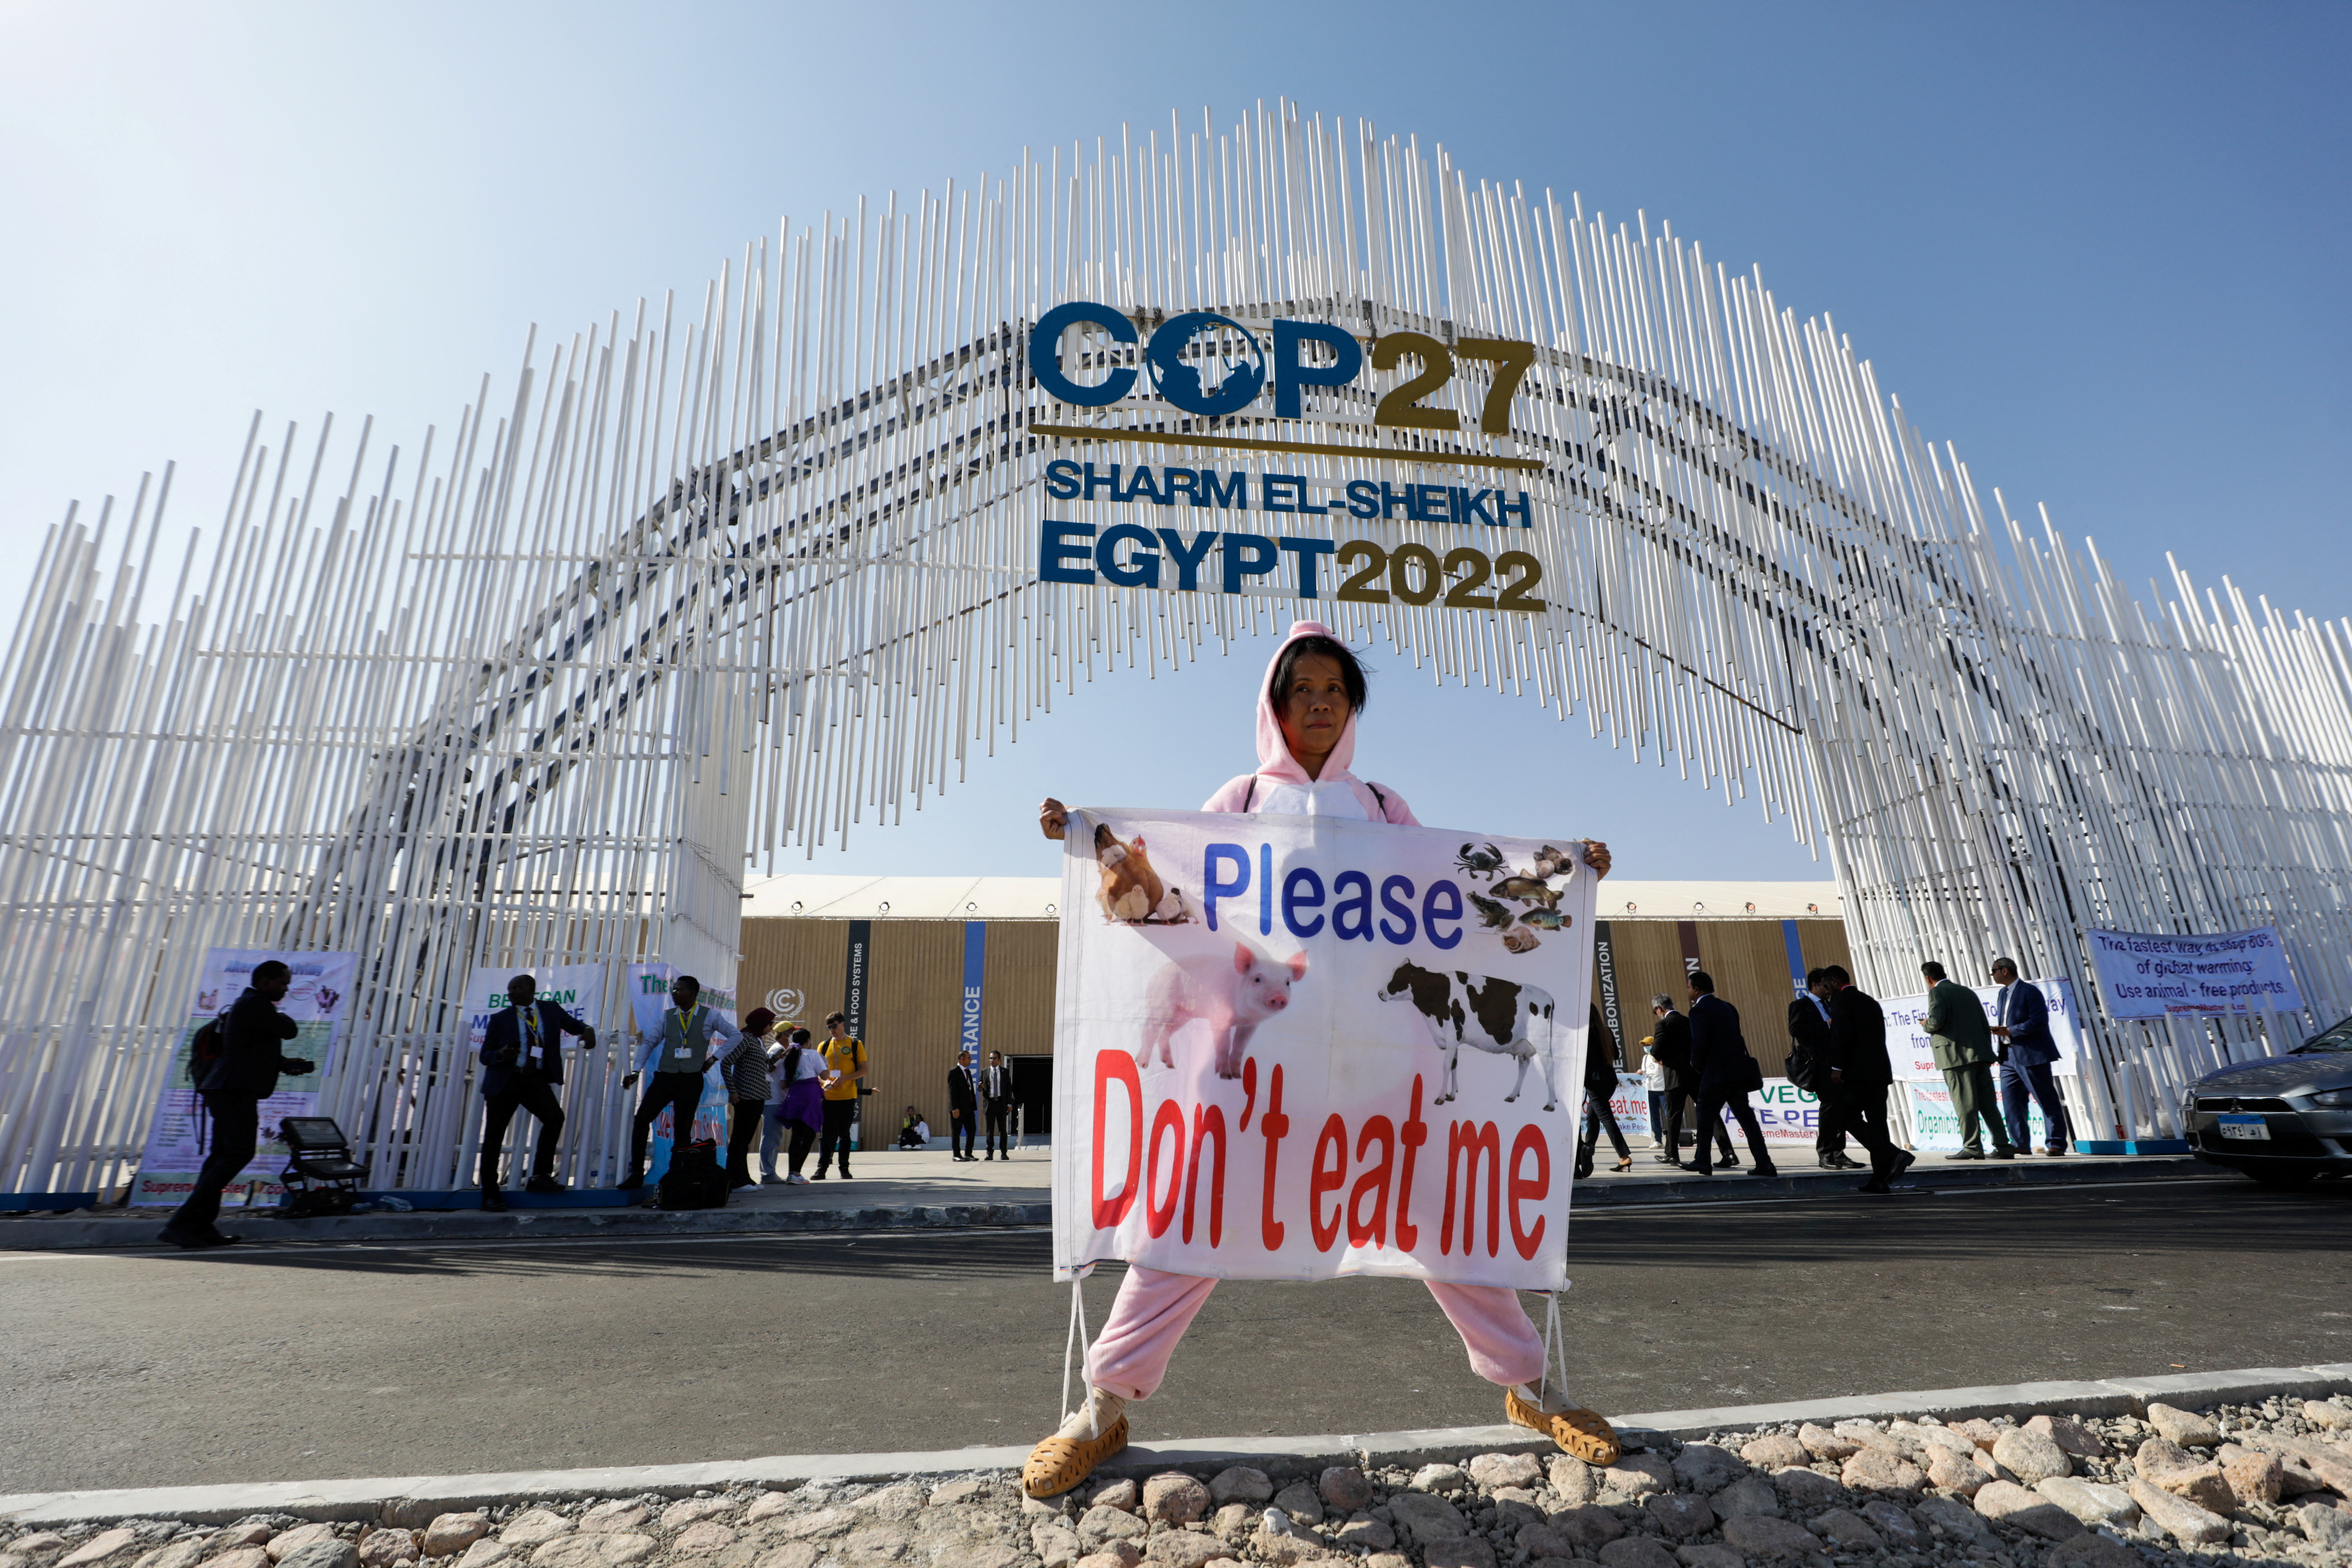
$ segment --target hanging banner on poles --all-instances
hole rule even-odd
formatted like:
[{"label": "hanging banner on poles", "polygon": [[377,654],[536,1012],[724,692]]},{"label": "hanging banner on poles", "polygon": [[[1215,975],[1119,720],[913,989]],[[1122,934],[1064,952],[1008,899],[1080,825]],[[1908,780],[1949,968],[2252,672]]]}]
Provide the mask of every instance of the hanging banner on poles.
[{"label": "hanging banner on poles", "polygon": [[[641,1099],[647,1088],[643,1059],[646,1043],[661,1037],[665,1013],[670,1006],[669,987],[680,970],[668,963],[633,963],[626,966],[626,984],[630,1004],[633,1037],[628,1047],[632,1067],[641,1074],[633,1092]],[[717,1060],[703,1074],[703,1085],[688,1142],[708,1138],[718,1143],[723,1155],[727,1143],[730,1102]],[[646,1179],[650,1187],[667,1172],[674,1142],[674,1111],[665,1109],[654,1121],[648,1142]],[[699,994],[699,1004],[710,1007],[732,1023],[738,1022],[733,992],[705,983]]]},{"label": "hanging banner on poles", "polygon": [[2177,1016],[2259,1016],[2266,1012],[2298,1012],[2304,1005],[2275,928],[2267,926],[2248,931],[2192,936],[2086,931],[2101,996],[2110,1017],[2137,1020]]},{"label": "hanging banner on poles", "polygon": [[[1886,1027],[1886,1043],[1895,1081],[1937,1083],[1943,1081],[1924,1022],[1929,999],[1924,994],[1895,998],[1882,1004]],[[2055,978],[2023,982],[2038,987],[2045,1001],[2052,1041],[2059,1055],[2052,1066],[2053,1075],[2063,1079],[2081,1076],[2082,1048],[2075,994],[2071,980]],[[2000,989],[1997,984],[1971,987],[1983,1004],[1989,1019],[1994,1019]]]},{"label": "hanging banner on poles", "polygon": [[322,1080],[331,1069],[357,973],[357,954],[349,952],[301,952],[215,948],[208,951],[154,1114],[131,1200],[132,1206],[177,1205],[189,1196],[212,1131],[188,1071],[193,1040],[201,1026],[226,1013],[249,984],[253,968],[274,959],[292,969],[290,988],[277,1006],[299,1026],[296,1038],[280,1043],[280,1055],[313,1061],[312,1074],[280,1077],[278,1091],[258,1104],[260,1139],[254,1157],[223,1193],[223,1205],[240,1207],[247,1202],[275,1202],[282,1191],[279,1180],[288,1153],[275,1131],[285,1117],[316,1115]]},{"label": "hanging banner on poles", "polygon": [[[475,1053],[478,1075],[478,1056],[493,1015],[511,1005],[508,994],[509,982],[517,975],[529,973],[537,984],[537,1000],[555,1002],[604,1036],[603,1001],[605,985],[605,964],[599,963],[561,966],[537,965],[500,968],[477,968],[469,978],[464,1002],[470,1050]],[[562,1034],[555,1043],[567,1049],[577,1050],[581,1044],[576,1037]]]},{"label": "hanging banner on poles", "polygon": [[1072,814],[1065,859],[1055,1047],[1055,1229],[1056,1275],[1113,1257],[1175,1272],[1225,1278],[1308,1279],[1377,1274],[1541,1289],[1561,1285],[1592,973],[1594,879],[1570,840],[1504,839],[1338,818],[1111,810]]}]

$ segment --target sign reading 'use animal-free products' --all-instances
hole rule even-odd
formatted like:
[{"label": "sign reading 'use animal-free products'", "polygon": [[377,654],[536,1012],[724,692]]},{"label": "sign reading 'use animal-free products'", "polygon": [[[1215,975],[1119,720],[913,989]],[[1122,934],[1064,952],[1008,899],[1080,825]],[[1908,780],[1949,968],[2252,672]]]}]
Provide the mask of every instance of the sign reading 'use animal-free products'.
[{"label": "sign reading 'use animal-free products'", "polygon": [[1362,1273],[1544,1289],[1561,1285],[1591,979],[1593,879],[1571,840],[1504,839],[1323,816],[1103,810],[1072,813],[1065,864],[1055,1049],[1055,1221],[1056,1277],[1108,1258],[1202,1277],[1312,1279]]}]

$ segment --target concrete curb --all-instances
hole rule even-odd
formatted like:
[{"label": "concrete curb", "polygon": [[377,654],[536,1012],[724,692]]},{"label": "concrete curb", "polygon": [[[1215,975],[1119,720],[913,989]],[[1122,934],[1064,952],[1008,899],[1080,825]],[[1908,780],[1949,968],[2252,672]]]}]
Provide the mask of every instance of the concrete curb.
[{"label": "concrete curb", "polygon": [[[228,1218],[248,1244],[320,1242],[331,1243],[803,1234],[839,1231],[1001,1229],[1050,1225],[1053,1209],[1050,1202],[882,1205],[853,1208],[667,1211],[641,1207],[516,1209],[501,1215],[472,1210],[425,1210],[289,1220],[259,1215]],[[1588,1213],[1618,1208],[1798,1198],[1855,1197],[1856,1173],[1811,1172],[1757,1179],[1742,1173],[1709,1178],[1591,1183],[1579,1187],[1574,1205]],[[2145,1158],[2124,1163],[1933,1164],[1931,1155],[1905,1174],[1905,1183],[1931,1191],[2216,1178],[2229,1174],[2191,1158]],[[156,1237],[162,1217],[68,1215],[0,1221],[0,1250],[166,1249]]]},{"label": "concrete curb", "polygon": [[[991,1447],[928,1452],[777,1457],[694,1464],[0,1495],[0,1520],[25,1525],[154,1518],[221,1524],[262,1512],[418,1528],[439,1514],[520,1500],[542,1501],[656,1493],[676,1496],[746,1482],[783,1489],[817,1480],[858,1481],[1019,1469],[1026,1447]],[[2151,1399],[2192,1408],[2292,1395],[2315,1398],[2352,1388],[2352,1363],[2084,1382],[2053,1382],[1853,1396],[1819,1400],[1612,1416],[1629,1447],[1784,1423],[1928,1415],[1953,1421],[2031,1409],[2094,1415],[2142,1415]],[[1551,1442],[1524,1428],[1508,1425],[1292,1437],[1217,1437],[1128,1449],[1097,1473],[1112,1476],[1183,1469],[1207,1474],[1231,1464],[1249,1463],[1275,1476],[1305,1475],[1334,1462],[1410,1467],[1485,1452],[1549,1452]]]}]

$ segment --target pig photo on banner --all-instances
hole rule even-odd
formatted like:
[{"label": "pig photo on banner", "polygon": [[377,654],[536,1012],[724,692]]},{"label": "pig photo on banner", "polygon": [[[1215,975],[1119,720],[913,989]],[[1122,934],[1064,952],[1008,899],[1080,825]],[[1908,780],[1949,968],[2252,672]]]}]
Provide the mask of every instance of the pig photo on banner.
[{"label": "pig photo on banner", "polygon": [[1195,1276],[1306,1279],[1364,1273],[1543,1290],[1561,1287],[1592,974],[1593,877],[1569,839],[1515,839],[1318,816],[1091,809],[1071,814],[1066,846],[1055,1041],[1055,1230],[1056,1278],[1109,1258]]}]

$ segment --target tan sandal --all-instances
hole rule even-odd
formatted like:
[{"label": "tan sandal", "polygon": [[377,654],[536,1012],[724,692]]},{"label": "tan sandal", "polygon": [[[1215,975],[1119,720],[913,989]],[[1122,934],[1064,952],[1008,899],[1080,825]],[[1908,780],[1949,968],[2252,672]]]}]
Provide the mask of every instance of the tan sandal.
[{"label": "tan sandal", "polygon": [[1622,1455],[1622,1446],[1612,1426],[1599,1414],[1582,1408],[1547,1414],[1512,1389],[1507,1389],[1507,1415],[1511,1423],[1546,1434],[1566,1453],[1595,1468],[1613,1465]]},{"label": "tan sandal", "polygon": [[1043,1500],[1066,1492],[1088,1478],[1098,1466],[1128,1446],[1129,1424],[1123,1414],[1106,1432],[1093,1439],[1073,1439],[1052,1436],[1037,1444],[1029,1455],[1023,1470],[1023,1487],[1027,1496]]}]

